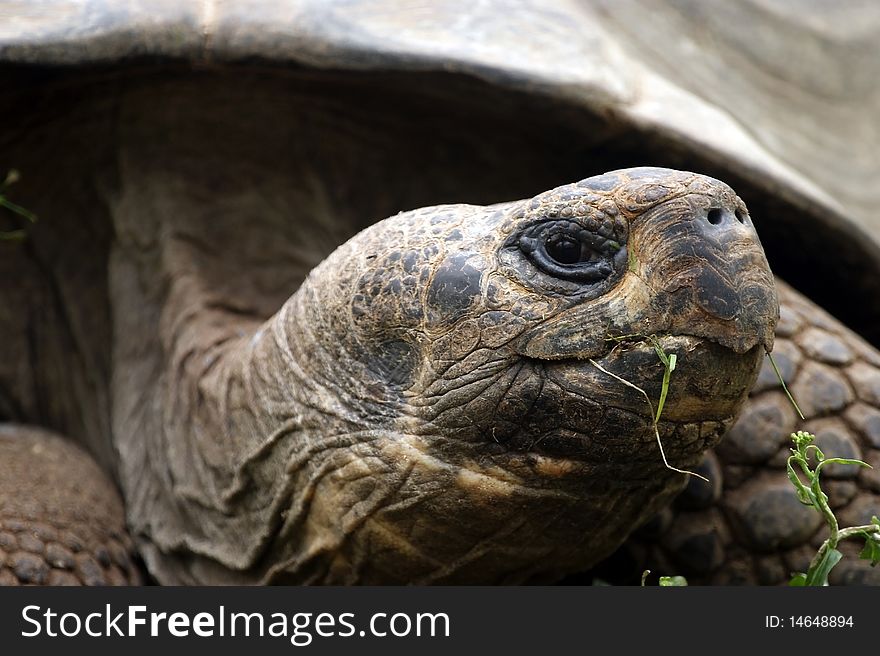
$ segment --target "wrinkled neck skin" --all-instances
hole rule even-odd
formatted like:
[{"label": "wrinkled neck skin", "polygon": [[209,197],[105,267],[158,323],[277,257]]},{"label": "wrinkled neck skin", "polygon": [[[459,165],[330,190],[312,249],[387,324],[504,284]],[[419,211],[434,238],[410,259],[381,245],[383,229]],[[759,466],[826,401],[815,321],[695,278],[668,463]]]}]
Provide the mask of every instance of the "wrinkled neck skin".
[{"label": "wrinkled neck skin", "polygon": [[[637,329],[659,335],[664,348],[680,357],[659,431],[672,465],[695,469],[704,450],[716,443],[734,419],[754,380],[765,345],[757,336],[732,348],[672,330],[682,307],[651,324],[645,306],[656,292],[647,241],[628,244],[639,253],[610,287],[628,290],[610,301],[616,316],[632,316],[632,322],[606,319],[602,339],[548,359],[544,325],[553,325],[566,349],[573,338],[556,324],[589,307],[578,295],[541,293],[534,274],[501,255],[507,241],[534,206],[525,201],[490,207],[443,206],[397,215],[358,234],[318,266],[276,314],[263,322],[219,308],[222,291],[204,288],[196,265],[152,285],[159,309],[161,357],[118,372],[115,429],[131,522],[152,573],[163,583],[425,583],[550,581],[598,562],[680,490],[687,478],[664,467],[643,397],[587,361],[588,356],[659,398],[663,368],[650,346],[630,338],[615,342],[606,336]],[[625,233],[634,223],[624,215],[611,221]],[[123,279],[131,264],[119,260],[116,278]],[[137,396],[138,379],[158,379]],[[180,262],[165,247],[163,262]],[[124,351],[118,361],[139,362]]]}]

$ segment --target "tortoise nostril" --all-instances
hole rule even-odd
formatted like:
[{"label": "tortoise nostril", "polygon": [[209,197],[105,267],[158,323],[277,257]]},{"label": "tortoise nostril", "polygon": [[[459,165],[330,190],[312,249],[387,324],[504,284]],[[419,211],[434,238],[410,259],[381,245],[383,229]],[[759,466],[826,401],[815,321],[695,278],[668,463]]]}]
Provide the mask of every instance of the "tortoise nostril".
[{"label": "tortoise nostril", "polygon": [[740,210],[738,208],[734,213],[736,218],[739,223],[744,224],[745,222],[745,217],[744,213]]},{"label": "tortoise nostril", "polygon": [[708,222],[713,225],[718,225],[722,223],[723,219],[723,213],[721,209],[717,208],[714,208],[709,210],[706,217]]}]

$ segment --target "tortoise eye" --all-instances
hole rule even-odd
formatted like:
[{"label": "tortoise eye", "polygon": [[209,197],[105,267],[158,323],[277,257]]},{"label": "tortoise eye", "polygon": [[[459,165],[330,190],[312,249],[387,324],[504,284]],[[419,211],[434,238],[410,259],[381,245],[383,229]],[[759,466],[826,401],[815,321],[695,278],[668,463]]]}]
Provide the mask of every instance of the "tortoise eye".
[{"label": "tortoise eye", "polygon": [[545,249],[548,256],[560,264],[567,265],[576,264],[584,260],[582,244],[572,237],[568,236],[563,236],[559,237],[551,237],[545,243]]},{"label": "tortoise eye", "polygon": [[610,277],[621,262],[625,262],[625,247],[618,242],[572,221],[557,220],[543,222],[532,226],[518,237],[518,247],[535,265],[546,273],[557,278],[581,283],[594,284]]}]

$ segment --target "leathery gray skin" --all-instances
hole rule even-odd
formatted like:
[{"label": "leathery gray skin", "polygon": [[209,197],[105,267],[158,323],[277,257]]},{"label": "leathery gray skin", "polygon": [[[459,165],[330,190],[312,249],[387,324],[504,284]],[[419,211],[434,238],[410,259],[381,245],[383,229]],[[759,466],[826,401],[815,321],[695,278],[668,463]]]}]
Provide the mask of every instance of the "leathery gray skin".
[{"label": "leathery gray skin", "polygon": [[[170,284],[162,309],[164,360],[151,401],[120,410],[127,436],[120,472],[131,531],[153,575],[162,583],[276,582],[285,583],[507,583],[552,580],[600,561],[683,487],[687,477],[664,467],[644,396],[595,367],[589,359],[658,398],[663,371],[650,337],[679,358],[659,428],[668,459],[675,467],[692,468],[732,423],[755,380],[763,353],[771,348],[778,311],[773,279],[744,204],[728,186],[708,177],[665,169],[640,168],[604,174],[521,201],[486,207],[453,205],[404,212],[362,231],[327,258],[268,322],[239,329],[234,338],[216,338],[191,316],[191,283],[185,277]],[[131,397],[122,378],[116,392]]]}]

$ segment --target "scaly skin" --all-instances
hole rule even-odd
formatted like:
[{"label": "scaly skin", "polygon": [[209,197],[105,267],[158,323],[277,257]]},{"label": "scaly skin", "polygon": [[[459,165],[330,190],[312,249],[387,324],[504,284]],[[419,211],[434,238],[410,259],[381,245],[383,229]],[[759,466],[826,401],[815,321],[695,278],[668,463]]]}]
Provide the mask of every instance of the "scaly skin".
[{"label": "scaly skin", "polygon": [[132,543],[126,532],[123,507],[117,491],[101,470],[84,452],[69,441],[46,431],[12,424],[0,424],[0,585],[34,584],[39,585],[138,585],[141,581],[140,571],[132,559]]},{"label": "scaly skin", "polygon": [[[315,268],[282,308],[266,321],[230,302],[220,274],[224,243],[211,227],[211,179],[200,195],[197,174],[187,186],[174,185],[161,170],[139,170],[135,161],[113,207],[117,237],[110,266],[113,325],[112,433],[129,526],[152,574],[162,583],[483,583],[551,580],[597,563],[681,489],[685,477],[663,466],[644,397],[602,370],[624,377],[657,399],[663,370],[648,335],[681,358],[659,428],[670,463],[691,468],[731,425],[755,379],[763,352],[771,346],[778,309],[772,277],[743,203],[726,185],[710,178],[664,169],[630,169],[560,187],[528,200],[493,206],[438,206],[397,215],[358,234]],[[579,240],[583,265],[551,263],[547,244],[561,237]]]}]

